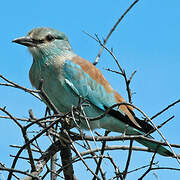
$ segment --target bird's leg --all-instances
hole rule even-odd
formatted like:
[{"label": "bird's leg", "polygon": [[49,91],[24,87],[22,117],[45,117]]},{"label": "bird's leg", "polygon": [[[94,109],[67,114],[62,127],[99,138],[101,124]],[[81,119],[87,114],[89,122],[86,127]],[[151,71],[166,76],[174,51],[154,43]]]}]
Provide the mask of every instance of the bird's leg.
[{"label": "bird's leg", "polygon": [[125,137],[127,130],[129,126],[127,123],[126,126],[122,134],[122,137]]},{"label": "bird's leg", "polygon": [[[80,117],[79,114],[81,113],[77,110],[77,108],[75,108],[74,106],[72,106],[71,115],[72,115],[72,120],[74,123],[76,128],[77,128],[81,135],[82,131],[79,125],[81,120],[80,120]],[[74,114],[74,112],[76,113]],[[75,115],[77,116],[75,117]],[[78,117],[76,118],[76,117]],[[77,119],[78,118],[78,119]]]}]

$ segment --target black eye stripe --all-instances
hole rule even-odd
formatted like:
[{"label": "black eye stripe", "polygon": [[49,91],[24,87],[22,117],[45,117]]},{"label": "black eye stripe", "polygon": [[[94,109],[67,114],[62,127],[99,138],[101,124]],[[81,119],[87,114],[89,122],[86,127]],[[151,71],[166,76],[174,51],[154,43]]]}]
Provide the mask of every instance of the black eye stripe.
[{"label": "black eye stripe", "polygon": [[32,39],[32,41],[36,44],[40,44],[44,43],[44,40],[42,39]]},{"label": "black eye stripe", "polygon": [[46,41],[50,42],[56,39],[60,40],[64,40],[63,39],[62,37],[57,37],[53,36],[50,34],[49,34],[43,39],[32,39],[32,41],[36,44],[41,44],[45,42]]}]

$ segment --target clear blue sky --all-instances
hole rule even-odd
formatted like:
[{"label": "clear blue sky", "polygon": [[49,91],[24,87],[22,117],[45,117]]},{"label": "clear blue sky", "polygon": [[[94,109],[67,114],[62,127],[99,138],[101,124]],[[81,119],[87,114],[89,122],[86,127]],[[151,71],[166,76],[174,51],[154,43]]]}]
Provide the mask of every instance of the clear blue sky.
[{"label": "clear blue sky", "polygon": [[[114,52],[123,68],[126,70],[128,75],[137,70],[131,85],[132,91],[137,93],[133,97],[133,103],[144,111],[150,117],[174,101],[180,98],[180,42],[180,13],[179,9],[180,5],[180,0],[175,0],[171,1],[165,0],[141,0],[128,14],[113,34],[108,42],[107,46],[114,49]],[[93,40],[82,32],[84,30],[92,34],[97,33],[100,38],[104,38],[117,20],[121,15],[129,6],[132,1],[128,0],[120,0],[108,1],[98,0],[85,1],[81,0],[71,1],[62,1],[58,0],[48,1],[39,0],[23,1],[12,1],[8,0],[1,2],[0,13],[1,26],[0,30],[1,48],[0,61],[1,59],[0,73],[9,79],[31,89],[31,86],[28,77],[28,72],[32,62],[32,58],[25,47],[11,43],[12,39],[25,35],[30,30],[35,27],[43,26],[52,27],[65,32],[69,38],[72,46],[76,53],[92,62],[95,58],[99,49],[99,45]],[[43,104],[31,96],[19,90],[5,87],[0,87],[0,107],[7,106],[7,110],[17,117],[28,117],[28,110],[32,108],[37,117],[41,117],[42,111],[46,108]],[[11,120],[0,119],[0,148],[0,161],[10,166],[12,159],[8,156],[15,153],[13,149],[9,147],[9,144],[21,144],[24,142],[20,138],[20,131]],[[167,119],[174,114],[175,118],[161,130],[170,143],[180,144],[179,132],[180,122],[180,104],[178,104],[163,115],[158,117],[154,122],[158,124]],[[107,67],[118,70],[113,60],[105,51],[97,67],[101,69],[103,73],[115,89],[127,99],[123,78],[109,72],[102,69]],[[132,161],[131,169],[148,163],[151,156],[149,153],[134,153]],[[180,172],[162,170],[155,172],[159,179],[172,179],[176,180],[180,179]],[[156,161],[159,161],[161,166],[167,166],[179,168],[176,160],[157,156]],[[85,168],[81,171],[78,171],[79,180],[90,177]],[[116,163],[120,166],[125,154],[121,151],[116,152],[117,159]],[[152,172],[144,179],[149,180],[156,179]],[[140,174],[130,175],[128,179],[136,179]],[[180,154],[177,148],[176,152]],[[3,177],[0,173],[0,179]],[[7,174],[3,173],[4,177]]]}]

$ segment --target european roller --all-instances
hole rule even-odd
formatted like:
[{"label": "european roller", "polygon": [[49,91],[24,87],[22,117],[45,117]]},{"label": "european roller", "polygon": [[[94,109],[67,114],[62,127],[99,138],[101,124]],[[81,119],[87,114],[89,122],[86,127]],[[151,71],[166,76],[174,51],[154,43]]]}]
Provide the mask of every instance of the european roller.
[{"label": "european roller", "polygon": [[[82,107],[86,117],[95,117],[104,113],[111,106],[118,103],[125,102],[124,98],[119,95],[117,91],[115,91],[101,73],[93,64],[77,55],[73,50],[66,35],[60,31],[50,28],[35,28],[28,33],[27,36],[14,39],[13,42],[26,46],[27,46],[33,57],[33,63],[29,73],[29,77],[32,85],[37,89],[39,88],[41,80],[43,79],[43,83],[42,87],[45,92],[51,101],[60,112],[66,113],[71,111],[73,106],[78,106],[80,98],[82,98],[88,102],[88,105]],[[137,118],[134,113],[132,107],[125,105],[118,107],[111,110],[102,118],[95,121],[89,121],[90,129],[103,128],[111,131],[123,133],[125,131],[127,135],[144,135],[154,128],[151,125],[144,121]],[[164,156],[172,156],[172,153],[164,147],[148,141],[139,139],[138,142],[142,144]],[[82,119],[80,125],[81,129],[89,129],[86,121]]]}]

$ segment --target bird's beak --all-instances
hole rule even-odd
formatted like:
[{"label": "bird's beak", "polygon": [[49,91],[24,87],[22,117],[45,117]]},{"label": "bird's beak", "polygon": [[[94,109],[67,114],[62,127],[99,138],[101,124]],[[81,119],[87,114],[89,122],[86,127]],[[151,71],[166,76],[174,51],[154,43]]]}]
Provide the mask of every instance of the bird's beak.
[{"label": "bird's beak", "polygon": [[30,37],[26,36],[27,37],[22,37],[14,39],[12,42],[14,42],[28,47],[32,47],[36,46],[36,45]]}]

